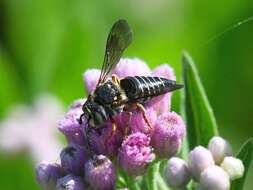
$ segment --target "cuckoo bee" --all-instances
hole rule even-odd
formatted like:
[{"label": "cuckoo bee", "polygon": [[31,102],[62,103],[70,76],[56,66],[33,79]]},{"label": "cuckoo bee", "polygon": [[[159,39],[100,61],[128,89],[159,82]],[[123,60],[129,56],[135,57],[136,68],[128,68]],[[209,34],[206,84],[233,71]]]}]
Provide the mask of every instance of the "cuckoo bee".
[{"label": "cuckoo bee", "polygon": [[138,108],[142,113],[144,119],[149,127],[151,126],[145,113],[144,105],[146,101],[154,97],[182,88],[184,86],[175,82],[175,81],[160,77],[144,76],[131,76],[121,79],[120,79],[115,75],[110,75],[119,61],[124,51],[130,44],[132,40],[132,31],[125,20],[118,20],[112,27],[107,39],[105,54],[100,76],[95,90],[88,97],[82,108],[84,113],[80,117],[80,123],[82,123],[82,116],[86,117],[89,129],[94,128],[101,128],[106,121],[111,120],[112,122],[113,132],[117,129],[113,117],[122,112],[131,109]]}]

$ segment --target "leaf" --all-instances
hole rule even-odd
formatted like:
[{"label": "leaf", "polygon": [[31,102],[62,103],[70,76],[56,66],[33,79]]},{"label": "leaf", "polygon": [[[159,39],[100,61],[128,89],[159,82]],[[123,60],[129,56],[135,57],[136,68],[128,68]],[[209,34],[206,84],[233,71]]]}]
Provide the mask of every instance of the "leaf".
[{"label": "leaf", "polygon": [[47,90],[53,76],[60,73],[54,73],[58,58],[63,55],[59,51],[62,46],[63,34],[65,22],[62,22],[65,18],[61,10],[64,9],[65,4],[60,1],[53,1],[49,0],[39,1],[23,1],[21,5],[18,1],[14,0],[15,1],[5,1],[5,5],[7,8],[7,21],[1,28],[7,34],[5,39],[8,45],[5,47],[10,49],[6,50],[9,52],[14,64],[21,70],[24,84],[27,88],[27,92],[30,98],[36,96],[40,92]]},{"label": "leaf", "polygon": [[183,78],[185,86],[184,91],[184,97],[183,106],[185,114],[186,119],[188,136],[189,144],[190,149],[200,144],[206,146],[211,138],[216,135],[218,135],[218,131],[216,121],[211,107],[209,103],[205,92],[199,77],[198,72],[192,59],[188,53],[184,52],[183,55]]},{"label": "leaf", "polygon": [[232,183],[231,190],[240,190],[244,189],[243,187],[249,168],[249,167],[253,158],[253,138],[250,138],[243,144],[238,154],[237,153],[237,158],[239,158],[243,162],[245,169],[244,174],[242,178],[236,180]]},{"label": "leaf", "polygon": [[117,173],[116,188],[118,189],[123,188],[127,186],[127,182],[129,177],[128,176],[121,168],[118,168]]},{"label": "leaf", "polygon": [[116,189],[127,188],[133,190],[139,190],[143,189],[141,187],[143,183],[143,178],[142,176],[134,177],[129,176],[122,168],[118,167],[117,173],[116,184]]},{"label": "leaf", "polygon": [[[187,134],[183,140],[182,145],[182,146],[181,150],[179,154],[180,157],[186,160],[188,158],[189,150],[189,142]],[[180,98],[181,102],[180,107],[180,113],[181,115],[184,119],[186,122],[185,104],[185,93],[183,89],[180,94]]]},{"label": "leaf", "polygon": [[160,173],[160,166],[161,164],[164,165],[164,161],[155,161],[149,166],[145,177],[147,190],[169,190],[169,188],[166,184],[161,174]]},{"label": "leaf", "polygon": [[24,95],[24,91],[25,87],[22,82],[17,76],[17,70],[13,67],[13,63],[9,61],[7,54],[1,46],[0,47],[0,117],[3,117],[6,112],[8,111],[8,107],[12,105],[17,102],[25,100]]}]

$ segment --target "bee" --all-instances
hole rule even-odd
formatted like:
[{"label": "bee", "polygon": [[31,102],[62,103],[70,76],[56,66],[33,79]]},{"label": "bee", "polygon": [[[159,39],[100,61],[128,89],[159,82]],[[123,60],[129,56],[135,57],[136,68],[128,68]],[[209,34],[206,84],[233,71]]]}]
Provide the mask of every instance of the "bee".
[{"label": "bee", "polygon": [[146,115],[144,106],[147,101],[152,98],[175,90],[183,87],[183,85],[179,84],[175,81],[160,77],[146,76],[131,76],[120,79],[115,75],[111,74],[119,61],[125,49],[129,46],[132,41],[132,31],[128,24],[125,20],[118,20],[111,29],[107,39],[105,54],[100,76],[95,89],[88,97],[82,108],[83,112],[79,120],[82,124],[82,117],[85,116],[88,124],[88,128],[101,128],[106,121],[111,120],[113,129],[111,131],[116,131],[116,125],[113,117],[124,111],[128,111],[132,109],[138,109],[142,112],[144,120],[150,128],[152,127]]}]

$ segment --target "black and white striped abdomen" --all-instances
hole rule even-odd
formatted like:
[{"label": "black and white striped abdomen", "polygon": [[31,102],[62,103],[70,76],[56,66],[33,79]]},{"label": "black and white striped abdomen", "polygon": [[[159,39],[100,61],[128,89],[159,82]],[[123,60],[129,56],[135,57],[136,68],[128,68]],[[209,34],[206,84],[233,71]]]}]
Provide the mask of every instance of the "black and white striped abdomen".
[{"label": "black and white striped abdomen", "polygon": [[123,79],[122,79],[120,84],[122,88],[125,92],[127,97],[131,101],[142,99],[146,99],[150,97],[158,96],[177,89],[182,88],[183,85],[176,84],[176,81],[174,81],[164,78],[159,77],[143,76],[136,76],[132,77],[127,77]]}]

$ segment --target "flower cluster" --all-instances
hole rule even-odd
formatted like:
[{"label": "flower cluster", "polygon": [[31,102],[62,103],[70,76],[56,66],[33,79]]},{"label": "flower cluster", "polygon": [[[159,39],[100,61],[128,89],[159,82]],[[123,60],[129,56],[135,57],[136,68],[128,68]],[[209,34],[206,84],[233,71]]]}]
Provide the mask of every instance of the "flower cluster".
[{"label": "flower cluster", "polygon": [[195,147],[189,154],[188,159],[188,163],[180,158],[174,157],[169,160],[165,169],[164,175],[167,182],[170,187],[183,187],[187,185],[191,178],[196,181],[199,185],[199,189],[210,190],[216,189],[219,190],[230,190],[230,180],[234,180],[239,178],[243,176],[244,171],[244,167],[242,161],[232,156],[232,149],[229,143],[224,139],[220,137],[213,137],[210,141],[207,149],[201,146]]},{"label": "flower cluster", "polygon": [[[152,98],[145,106],[147,117],[153,128],[148,126],[139,110],[134,110],[130,120],[128,113],[123,112],[114,117],[116,123],[117,129],[113,134],[112,129],[112,123],[108,121],[103,127],[96,129],[92,129],[87,135],[87,121],[80,125],[78,120],[82,112],[82,106],[86,99],[81,99],[76,101],[71,105],[69,110],[59,122],[59,129],[66,137],[68,144],[62,151],[60,155],[61,160],[61,164],[47,163],[42,163],[37,166],[37,180],[43,189],[63,189],[76,190],[89,188],[100,190],[114,189],[116,178],[116,173],[117,167],[121,167],[129,176],[138,176],[143,174],[150,163],[156,158],[169,158],[177,154],[180,149],[186,130],[183,120],[177,113],[170,111],[171,97],[171,93]],[[172,69],[166,64],[160,66],[152,71],[144,62],[138,59],[125,59],[120,60],[113,73],[120,78],[128,76],[158,76],[170,79],[175,81],[175,76]],[[86,89],[88,93],[92,93],[94,90],[98,81],[100,70],[92,69],[85,72],[83,76]],[[93,155],[87,148],[87,143],[88,139]]]}]

